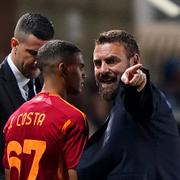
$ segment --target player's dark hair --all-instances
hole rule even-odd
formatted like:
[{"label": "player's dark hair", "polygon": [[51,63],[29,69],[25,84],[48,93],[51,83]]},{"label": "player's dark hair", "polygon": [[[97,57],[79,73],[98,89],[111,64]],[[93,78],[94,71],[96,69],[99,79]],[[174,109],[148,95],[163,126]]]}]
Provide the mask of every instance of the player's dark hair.
[{"label": "player's dark hair", "polygon": [[123,44],[125,49],[126,49],[127,57],[130,58],[136,53],[138,53],[139,55],[140,51],[139,53],[139,48],[137,43],[135,39],[132,34],[129,33],[123,30],[111,30],[109,31],[100,33],[100,34],[98,38],[95,42],[97,44],[111,43],[115,43],[116,42],[121,43]]},{"label": "player's dark hair", "polygon": [[36,13],[27,13],[23,15],[22,15],[18,21],[14,31],[14,36],[20,40],[23,40],[25,34],[26,35],[32,34],[35,36],[39,39],[44,40],[49,40],[53,38],[54,34],[54,27],[51,21],[50,21],[45,17],[40,14]]},{"label": "player's dark hair", "polygon": [[76,54],[81,52],[81,51],[77,46],[70,42],[61,40],[52,40],[50,41],[49,41],[38,50],[38,56],[37,54],[38,62],[38,67],[42,70],[43,67],[48,66],[51,64],[54,64],[60,62],[58,61],[63,61],[66,63],[73,63],[75,62],[71,62],[73,58],[72,57]]}]

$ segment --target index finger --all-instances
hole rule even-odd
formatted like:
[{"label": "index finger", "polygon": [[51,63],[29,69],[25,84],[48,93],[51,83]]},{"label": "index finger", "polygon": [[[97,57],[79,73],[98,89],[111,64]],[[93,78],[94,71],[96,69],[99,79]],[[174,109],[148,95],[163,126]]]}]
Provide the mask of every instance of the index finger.
[{"label": "index finger", "polygon": [[135,65],[134,65],[126,69],[121,78],[121,80],[126,84],[131,80],[133,80],[131,79],[135,76],[133,75],[136,74],[138,69],[139,70],[141,67],[142,69],[142,64],[137,64]]},{"label": "index finger", "polygon": [[131,74],[132,75],[133,75],[138,72],[136,71],[144,66],[141,65],[143,64],[137,64],[135,65],[134,65],[130,67],[127,69],[127,73]]}]

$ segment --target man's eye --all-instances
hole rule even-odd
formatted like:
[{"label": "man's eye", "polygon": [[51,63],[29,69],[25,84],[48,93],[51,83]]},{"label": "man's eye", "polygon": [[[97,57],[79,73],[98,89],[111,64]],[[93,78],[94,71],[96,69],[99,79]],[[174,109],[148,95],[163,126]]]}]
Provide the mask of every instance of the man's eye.
[{"label": "man's eye", "polygon": [[100,67],[101,65],[101,61],[94,61],[94,64],[96,67]]},{"label": "man's eye", "polygon": [[35,50],[27,50],[27,52],[33,56],[36,56],[37,55],[37,51]]},{"label": "man's eye", "polygon": [[115,63],[115,59],[113,58],[111,58],[107,60],[106,63],[109,64],[114,64]]},{"label": "man's eye", "polygon": [[80,64],[79,67],[81,70],[84,69],[85,65],[84,64]]}]

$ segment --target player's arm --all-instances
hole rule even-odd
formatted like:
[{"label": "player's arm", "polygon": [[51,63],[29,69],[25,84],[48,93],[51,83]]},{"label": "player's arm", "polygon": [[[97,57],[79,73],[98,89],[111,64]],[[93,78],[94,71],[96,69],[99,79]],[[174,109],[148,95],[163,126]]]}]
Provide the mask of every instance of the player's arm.
[{"label": "player's arm", "polygon": [[74,169],[69,169],[68,172],[69,176],[69,180],[78,180],[77,175],[77,171]]},{"label": "player's arm", "polygon": [[[68,172],[70,180],[77,180],[77,173],[76,169],[78,164],[83,150],[88,137],[87,129],[85,121],[85,118],[81,115],[82,116],[73,117],[73,120],[71,120],[71,123],[63,129],[64,134],[64,138],[66,139],[63,149],[65,155],[65,159],[66,167],[68,168]],[[83,119],[78,119],[81,117]]]},{"label": "player's arm", "polygon": [[5,169],[5,180],[10,180],[10,170],[9,169]]}]

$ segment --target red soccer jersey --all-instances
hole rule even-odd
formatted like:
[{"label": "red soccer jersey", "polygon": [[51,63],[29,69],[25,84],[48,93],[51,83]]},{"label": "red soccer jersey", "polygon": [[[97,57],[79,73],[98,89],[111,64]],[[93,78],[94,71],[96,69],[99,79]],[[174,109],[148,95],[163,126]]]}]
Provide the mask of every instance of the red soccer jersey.
[{"label": "red soccer jersey", "polygon": [[79,161],[80,157],[88,136],[86,116],[79,110],[60,97],[59,96],[47,93],[39,93],[36,97],[22,105],[16,112],[12,114],[5,126],[4,130],[5,136],[5,152],[3,161],[4,167],[11,170],[11,179],[32,180],[38,179],[39,180],[45,180],[66,179],[68,169],[75,169]]}]

